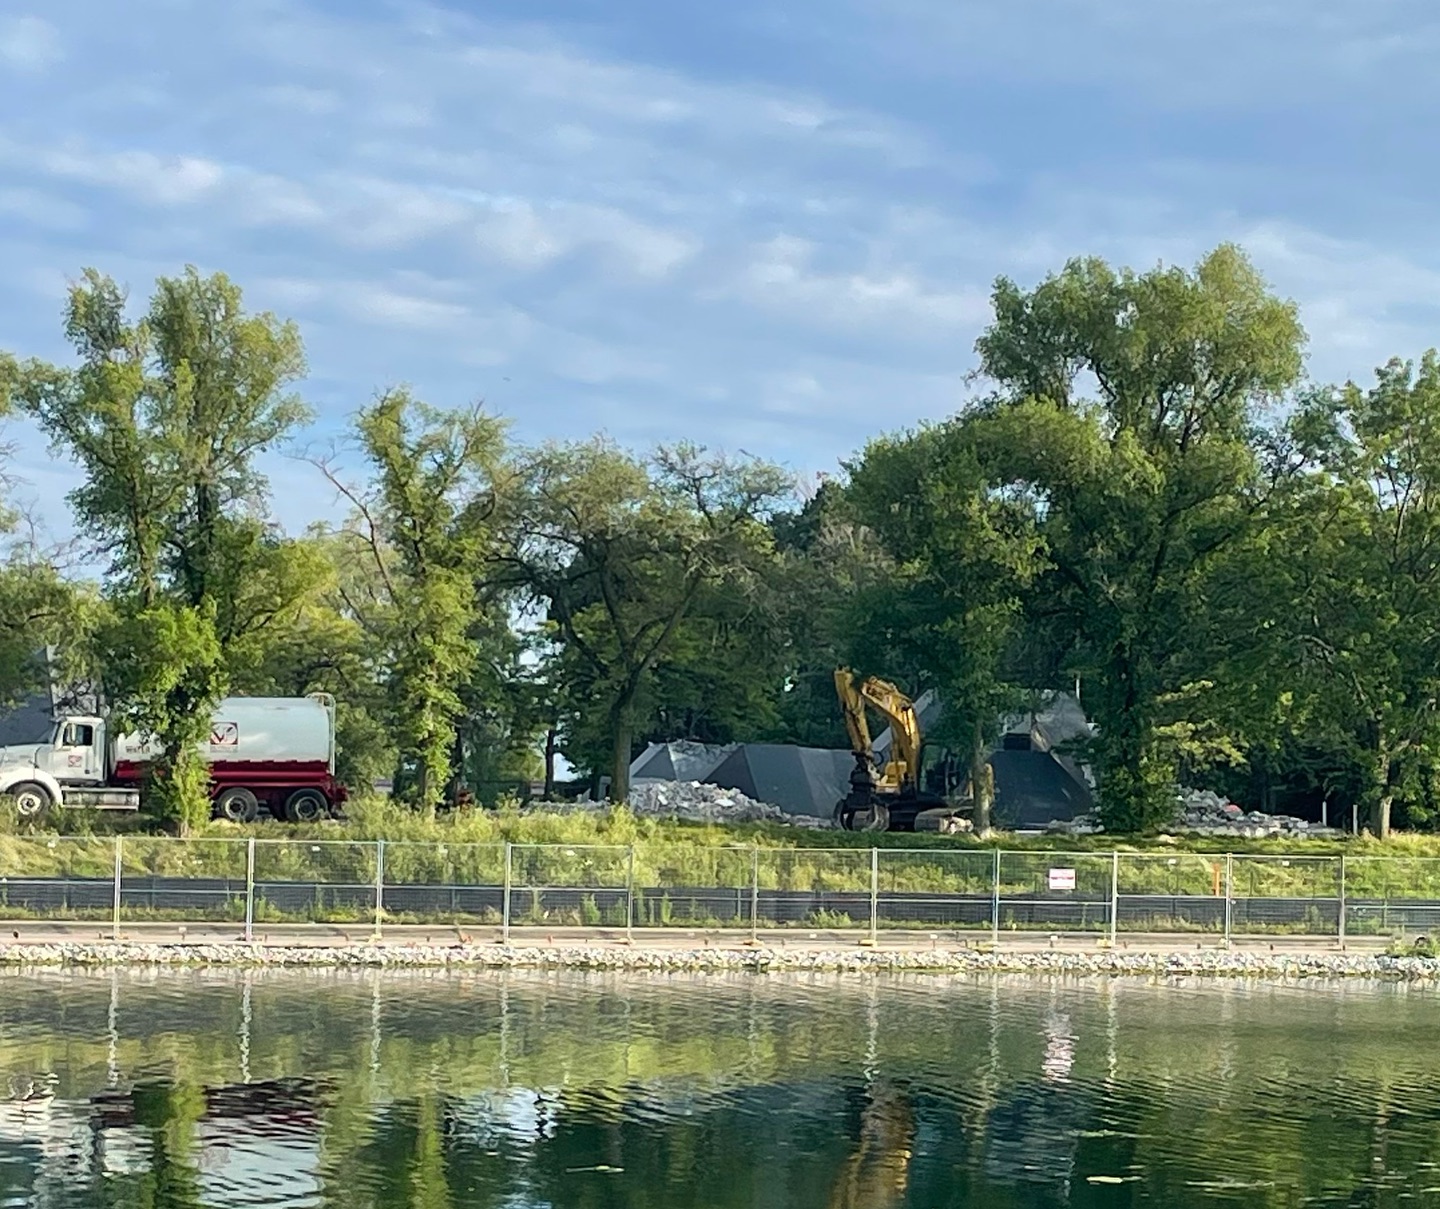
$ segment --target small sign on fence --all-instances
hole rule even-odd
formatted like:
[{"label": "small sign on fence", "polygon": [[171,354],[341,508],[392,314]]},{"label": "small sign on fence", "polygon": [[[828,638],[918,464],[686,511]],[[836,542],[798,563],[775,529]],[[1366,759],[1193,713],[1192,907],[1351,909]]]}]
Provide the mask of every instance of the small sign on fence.
[{"label": "small sign on fence", "polygon": [[1049,868],[1048,873],[1048,886],[1051,891],[1074,891],[1076,887],[1076,871],[1072,868]]}]

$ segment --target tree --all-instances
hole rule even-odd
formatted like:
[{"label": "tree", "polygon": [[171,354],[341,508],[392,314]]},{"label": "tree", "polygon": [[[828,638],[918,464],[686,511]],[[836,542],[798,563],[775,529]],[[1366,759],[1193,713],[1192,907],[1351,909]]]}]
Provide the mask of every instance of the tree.
[{"label": "tree", "polygon": [[915,433],[873,441],[853,466],[847,495],[854,514],[874,531],[893,564],[861,597],[853,661],[890,677],[910,670],[916,681],[939,690],[946,704],[945,726],[956,746],[967,753],[976,830],[985,835],[990,827],[994,780],[987,761],[1001,717],[1023,703],[1023,688],[1015,679],[1016,649],[1023,625],[1026,594],[1042,567],[1039,520],[1027,503],[992,485],[978,457],[972,429],[984,421],[963,419]]},{"label": "tree", "polygon": [[[1096,747],[1102,813],[1112,829],[1139,829],[1164,821],[1177,765],[1172,712],[1192,716],[1202,710],[1219,656],[1196,645],[1207,606],[1207,586],[1218,565],[1255,525],[1266,488],[1256,457],[1256,430],[1269,403],[1293,387],[1300,374],[1303,337],[1294,305],[1274,297],[1241,252],[1227,245],[1205,257],[1192,273],[1178,268],[1116,272],[1099,260],[1075,261],[1028,293],[1003,278],[994,289],[995,320],[977,342],[981,370],[1000,390],[984,415],[976,446],[992,482],[1029,500],[1041,527],[1047,566],[1031,593],[1030,623],[1051,638],[1053,665],[1081,678],[1099,731]],[[1093,402],[1079,397],[1088,382],[1098,391]]]},{"label": "tree", "polygon": [[603,439],[576,444],[547,446],[532,453],[523,466],[523,492],[513,518],[507,562],[515,579],[544,610],[561,649],[562,694],[582,720],[603,728],[610,741],[610,797],[618,802],[627,796],[633,737],[646,723],[646,696],[661,658],[674,651],[684,623],[708,590],[746,596],[774,555],[765,520],[787,491],[788,477],[778,468],[753,459],[731,460],[688,445],[659,450],[647,460],[631,456]]},{"label": "tree", "polygon": [[126,294],[111,280],[89,269],[69,295],[65,329],[80,362],[68,369],[31,361],[13,368],[12,396],[48,433],[57,451],[78,461],[86,480],[69,496],[80,529],[109,563],[103,587],[110,618],[96,635],[97,657],[118,720],[154,737],[159,747],[146,796],[149,808],[185,829],[208,816],[205,769],[198,748],[208,730],[212,708],[227,689],[230,655],[292,610],[315,586],[305,562],[267,519],[265,480],[255,467],[256,457],[278,446],[308,413],[288,388],[305,370],[300,339],[294,325],[244,311],[240,289],[222,275],[202,277],[193,267],[177,278],[160,279],[144,318],[129,320]]},{"label": "tree", "polygon": [[1374,386],[1315,390],[1292,421],[1293,446],[1304,467],[1287,492],[1270,555],[1254,567],[1254,601],[1263,602],[1270,676],[1292,686],[1292,722],[1351,758],[1363,777],[1362,793],[1372,832],[1383,839],[1389,834],[1396,795],[1424,798],[1423,780],[1440,756],[1440,439],[1440,356],[1431,350],[1417,363],[1393,360],[1377,371]]},{"label": "tree", "polygon": [[350,487],[331,466],[321,468],[355,508],[355,521],[338,535],[368,572],[363,589],[347,599],[351,613],[382,649],[389,719],[402,763],[413,766],[414,776],[404,780],[414,804],[432,815],[450,782],[458,723],[465,712],[464,689],[483,668],[481,630],[508,638],[501,595],[490,589],[487,577],[497,538],[498,510],[504,488],[504,424],[478,407],[442,412],[394,389],[360,412],[355,424],[358,443],[375,476],[368,489]]}]

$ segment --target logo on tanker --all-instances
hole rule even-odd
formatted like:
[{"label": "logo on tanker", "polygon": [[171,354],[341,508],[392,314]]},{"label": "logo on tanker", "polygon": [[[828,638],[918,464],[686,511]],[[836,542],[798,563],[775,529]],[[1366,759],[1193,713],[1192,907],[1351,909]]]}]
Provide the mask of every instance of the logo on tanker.
[{"label": "logo on tanker", "polygon": [[212,747],[237,747],[239,738],[238,724],[231,722],[221,722],[213,724],[210,742]]}]

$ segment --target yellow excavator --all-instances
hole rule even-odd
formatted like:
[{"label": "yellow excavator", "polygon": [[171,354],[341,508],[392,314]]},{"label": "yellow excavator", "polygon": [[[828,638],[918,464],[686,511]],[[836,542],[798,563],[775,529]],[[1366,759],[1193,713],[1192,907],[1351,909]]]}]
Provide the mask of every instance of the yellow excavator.
[{"label": "yellow excavator", "polygon": [[[944,796],[921,788],[922,733],[914,702],[891,683],[876,677],[858,679],[850,668],[838,668],[833,676],[856,764],[850,776],[850,792],[836,805],[835,820],[845,830],[914,831],[916,817],[923,812],[954,807]],[[865,707],[873,707],[890,725],[892,740],[885,766],[877,767]]]},{"label": "yellow excavator", "polygon": [[916,1130],[914,1113],[905,1094],[895,1087],[879,1085],[871,1089],[870,1098],[862,1113],[860,1135],[855,1149],[848,1158],[831,1190],[828,1209],[893,1209],[903,1203],[907,1191]]}]

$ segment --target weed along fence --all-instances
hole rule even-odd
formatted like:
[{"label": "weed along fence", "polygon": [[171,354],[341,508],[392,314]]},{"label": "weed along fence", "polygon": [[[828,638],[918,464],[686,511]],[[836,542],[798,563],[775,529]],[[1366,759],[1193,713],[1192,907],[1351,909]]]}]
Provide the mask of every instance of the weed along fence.
[{"label": "weed along fence", "polygon": [[1329,936],[1384,935],[1440,929],[1440,858],[1031,852],[979,849],[808,849],[651,842],[627,846],[310,841],[304,840],[45,837],[0,837],[0,919],[105,921],[115,928],[146,921],[234,923],[249,938],[267,924],[342,923],[372,926],[415,924],[497,928],[502,937],[530,928],[685,929],[819,929],[1009,932],[1115,935],[1124,932]]}]

